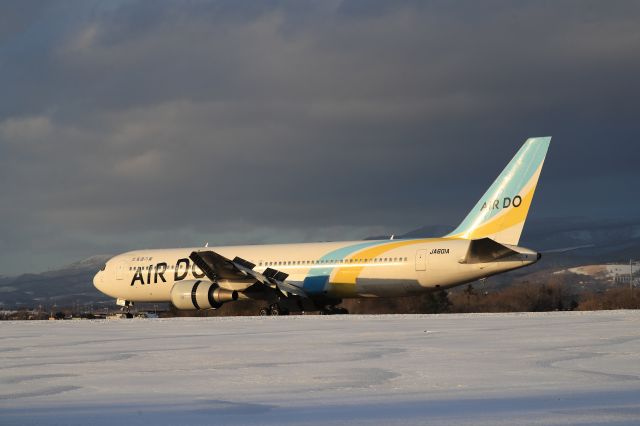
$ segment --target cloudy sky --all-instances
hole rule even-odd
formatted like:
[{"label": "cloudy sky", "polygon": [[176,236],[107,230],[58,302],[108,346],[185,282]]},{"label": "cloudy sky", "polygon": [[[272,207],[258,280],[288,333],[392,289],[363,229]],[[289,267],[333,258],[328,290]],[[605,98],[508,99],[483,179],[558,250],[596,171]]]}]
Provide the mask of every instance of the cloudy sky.
[{"label": "cloudy sky", "polygon": [[428,224],[457,225],[528,136],[554,136],[531,216],[537,218],[579,216],[600,219],[628,219],[640,216],[640,1],[585,1],[307,1],[31,1],[2,1],[0,12],[0,274],[39,271],[92,255],[150,247],[352,239],[380,233],[400,233]]}]

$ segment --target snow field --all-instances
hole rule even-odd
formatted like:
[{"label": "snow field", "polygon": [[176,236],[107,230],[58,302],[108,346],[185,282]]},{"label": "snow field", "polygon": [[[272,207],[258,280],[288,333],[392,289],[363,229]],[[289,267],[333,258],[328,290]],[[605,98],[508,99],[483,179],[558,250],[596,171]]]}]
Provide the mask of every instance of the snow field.
[{"label": "snow field", "polygon": [[51,424],[69,425],[158,424],[488,424],[640,424],[640,311],[504,314],[248,317],[86,321],[0,322],[0,425]]}]

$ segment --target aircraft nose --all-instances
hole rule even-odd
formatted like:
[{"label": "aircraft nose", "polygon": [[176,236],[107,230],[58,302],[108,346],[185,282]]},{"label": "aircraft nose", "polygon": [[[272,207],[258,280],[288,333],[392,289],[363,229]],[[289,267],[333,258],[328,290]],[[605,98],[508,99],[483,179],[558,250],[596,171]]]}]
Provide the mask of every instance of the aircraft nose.
[{"label": "aircraft nose", "polygon": [[103,292],[103,288],[102,290],[103,284],[103,278],[102,271],[100,271],[94,276],[93,280],[93,284],[95,288],[102,292]]}]

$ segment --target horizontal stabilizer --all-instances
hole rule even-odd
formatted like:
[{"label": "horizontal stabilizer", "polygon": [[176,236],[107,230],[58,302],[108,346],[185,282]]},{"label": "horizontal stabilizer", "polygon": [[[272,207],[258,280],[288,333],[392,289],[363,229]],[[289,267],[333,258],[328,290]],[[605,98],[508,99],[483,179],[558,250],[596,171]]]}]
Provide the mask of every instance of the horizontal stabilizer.
[{"label": "horizontal stabilizer", "polygon": [[512,249],[489,238],[481,238],[483,239],[471,240],[464,263],[486,263],[495,261],[519,253]]},{"label": "horizontal stabilizer", "polygon": [[592,248],[596,246],[593,244],[587,244],[585,245],[572,246],[568,247],[551,249],[547,250],[543,250],[542,253],[547,254],[551,254],[564,253],[576,250],[590,248]]}]

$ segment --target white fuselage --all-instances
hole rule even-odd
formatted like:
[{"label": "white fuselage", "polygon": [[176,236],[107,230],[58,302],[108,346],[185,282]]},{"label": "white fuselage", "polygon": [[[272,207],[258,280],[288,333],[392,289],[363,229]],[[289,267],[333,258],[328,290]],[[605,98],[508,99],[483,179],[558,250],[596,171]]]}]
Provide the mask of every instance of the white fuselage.
[{"label": "white fuselage", "polygon": [[[519,268],[536,262],[538,257],[535,251],[519,248],[519,255],[488,263],[463,263],[469,246],[469,240],[445,238],[428,239],[363,241],[240,246],[146,250],[128,252],[111,258],[94,279],[94,285],[102,292],[113,297],[133,302],[169,302],[171,289],[175,283],[184,280],[205,279],[203,272],[190,261],[189,256],[193,251],[210,250],[230,259],[238,257],[256,264],[255,270],[259,272],[271,268],[288,274],[287,281],[298,284],[310,296],[339,298],[362,297],[390,297],[411,295],[439,288],[446,288],[462,284],[498,273]],[[241,292],[253,283],[245,281],[231,282],[220,281],[220,287]]]}]

